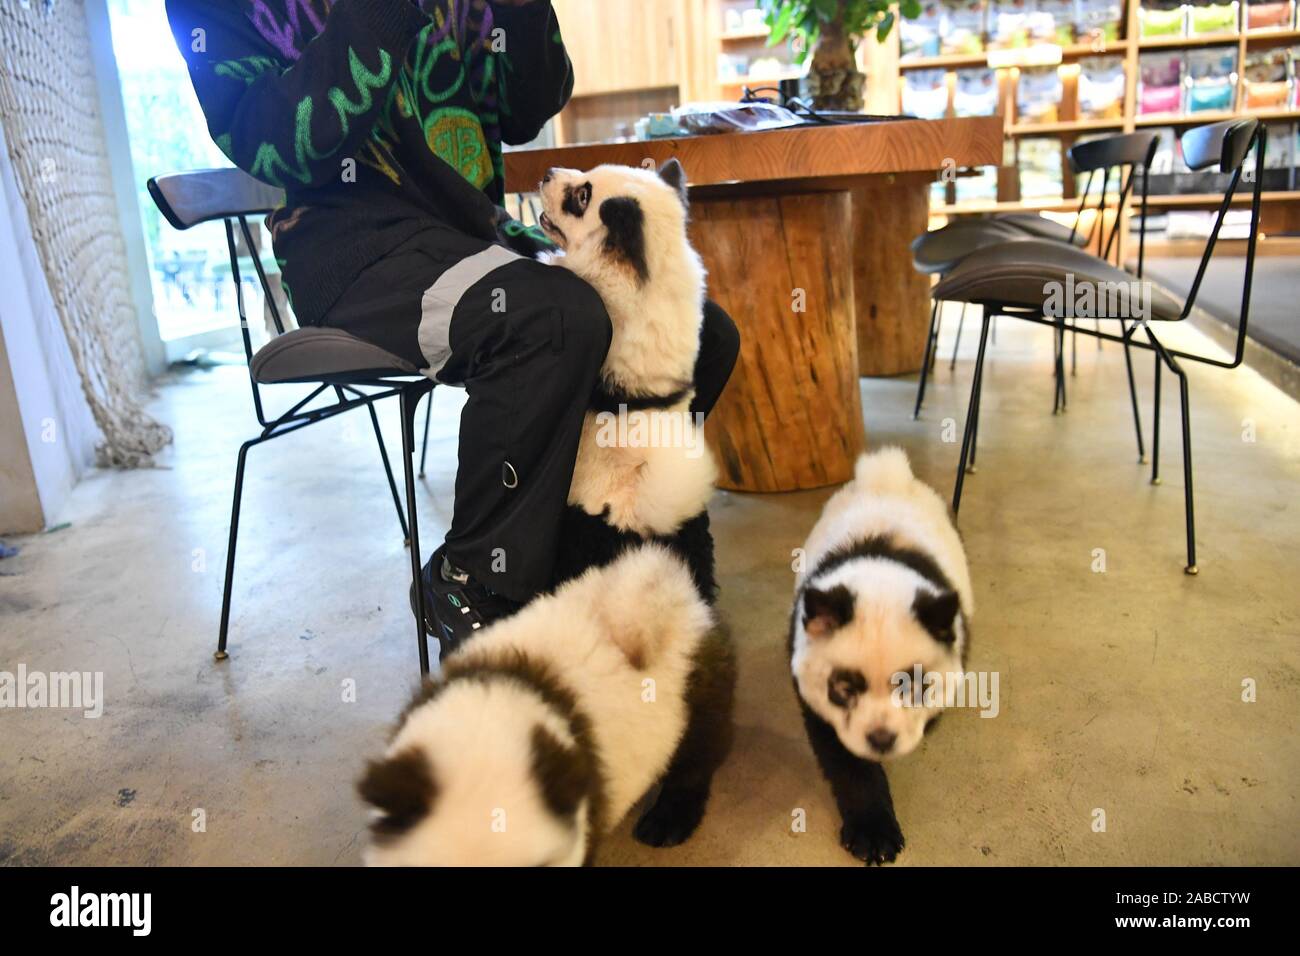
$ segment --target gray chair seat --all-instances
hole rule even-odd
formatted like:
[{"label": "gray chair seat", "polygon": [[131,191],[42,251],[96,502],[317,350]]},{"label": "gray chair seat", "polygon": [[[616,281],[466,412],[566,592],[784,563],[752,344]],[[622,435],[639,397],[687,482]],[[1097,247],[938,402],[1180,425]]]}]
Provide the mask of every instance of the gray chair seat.
[{"label": "gray chair seat", "polygon": [[[1182,316],[1183,304],[1149,282],[1143,282],[1130,273],[1076,247],[1045,239],[1030,239],[985,247],[974,251],[942,279],[932,292],[936,300],[967,302],[986,302],[1028,306],[1045,310],[1054,294],[1063,296],[1069,289],[1069,277],[1073,275],[1073,289],[1078,290],[1088,283],[1104,295],[1096,295],[1098,315],[1080,316],[1088,318],[1135,318],[1139,312],[1130,297],[1141,281],[1141,295],[1147,296],[1150,318],[1161,320],[1179,320]],[[1115,303],[1122,303],[1125,311],[1112,315]],[[1115,297],[1122,287],[1125,291],[1123,299]]]},{"label": "gray chair seat", "polygon": [[1024,231],[1037,238],[1047,239],[1082,246],[1086,244],[1088,238],[1080,231],[1072,231],[1070,228],[1036,213],[1004,213],[998,215],[993,221],[1008,224]]},{"label": "gray chair seat", "polygon": [[966,257],[978,249],[993,244],[1031,239],[1031,235],[1013,225],[1001,223],[992,219],[968,219],[952,222],[939,229],[927,232],[917,237],[911,244],[914,266],[920,272],[927,275],[947,273]]},{"label": "gray chair seat", "polygon": [[330,328],[310,327],[290,331],[278,336],[261,348],[252,358],[249,368],[254,380],[260,384],[274,384],[304,382],[328,382],[332,384],[343,384],[365,381],[387,376],[408,376],[418,374],[419,370],[408,361],[346,332]]}]

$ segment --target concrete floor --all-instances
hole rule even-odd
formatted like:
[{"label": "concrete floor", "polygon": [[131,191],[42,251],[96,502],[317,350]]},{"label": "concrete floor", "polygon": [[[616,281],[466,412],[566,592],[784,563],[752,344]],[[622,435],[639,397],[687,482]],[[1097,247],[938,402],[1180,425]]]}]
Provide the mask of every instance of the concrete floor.
[{"label": "concrete floor", "polygon": [[[1004,321],[987,368],[979,474],[969,481],[961,520],[978,592],[971,666],[1001,673],[1001,716],[991,720],[955,711],[919,752],[890,771],[907,845],[899,864],[1300,864],[1300,745],[1295,734],[1300,688],[1300,594],[1296,589],[1300,452],[1300,407],[1250,371],[1192,370],[1201,576],[1184,577],[1180,447],[1165,445],[1166,485],[1153,489],[1136,461],[1120,351],[1081,340],[1068,415],[1052,417],[1048,332]],[[351,784],[415,682],[405,554],[366,419],[332,422],[251,452],[234,606],[232,659],[212,663],[235,451],[253,421],[242,368],[180,376],[160,390],[155,411],[175,428],[176,442],[156,471],[94,474],[77,489],[65,529],[22,540],[20,556],[0,562],[0,670],[103,670],[107,703],[98,721],[56,709],[0,712],[0,862],[12,864],[356,864],[365,824]],[[783,653],[792,559],[828,491],[760,497],[719,493],[713,506],[724,611],[741,647],[737,749],[717,780],[709,816],[685,847],[655,852],[632,842],[626,821],[601,852],[602,864],[851,864],[837,842],[837,816],[802,735]],[[915,379],[863,381],[870,442],[903,444],[919,473],[948,493],[957,451],[944,437],[946,418],[962,422],[975,336],[969,323],[955,374],[946,368],[954,322],[946,323],[941,366],[920,422],[910,419]],[[431,543],[448,522],[459,393],[439,389],[422,522]],[[1166,389],[1167,436],[1176,437],[1177,395]],[[1143,358],[1139,377],[1149,406],[1151,365]],[[1257,703],[1241,701],[1244,679],[1257,683]],[[791,832],[797,809],[806,811],[807,832]],[[384,417],[396,449],[396,408]],[[1106,572],[1093,572],[1097,548],[1105,550]],[[1094,832],[1095,809],[1105,811],[1105,832]]]}]

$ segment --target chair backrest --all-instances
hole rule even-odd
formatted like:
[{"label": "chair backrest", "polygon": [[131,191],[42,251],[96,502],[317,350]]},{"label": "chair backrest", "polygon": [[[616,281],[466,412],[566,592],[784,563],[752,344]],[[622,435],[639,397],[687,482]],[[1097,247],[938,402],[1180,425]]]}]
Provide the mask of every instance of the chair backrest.
[{"label": "chair backrest", "polygon": [[1069,157],[1076,172],[1084,172],[1117,167],[1147,165],[1153,156],[1159,136],[1151,130],[1111,136],[1089,141],[1073,146],[1069,151]]},{"label": "chair backrest", "polygon": [[[187,171],[154,177],[147,181],[147,190],[162,214],[173,227],[183,231],[205,222],[221,220],[224,224],[244,348],[251,369],[253,351],[245,305],[234,228],[238,223],[278,335],[285,333],[285,326],[259,255],[247,217],[264,215],[283,205],[284,191],[263,183],[236,167]],[[249,374],[258,419],[265,425],[258,385]]]},{"label": "chair backrest", "polygon": [[237,168],[223,168],[190,171],[158,176],[148,180],[147,188],[163,216],[176,229],[185,230],[204,222],[254,215],[265,215],[284,203],[284,191],[263,183]]},{"label": "chair backrest", "polygon": [[1200,171],[1217,164],[1221,172],[1228,173],[1242,166],[1260,122],[1253,118],[1224,121],[1188,130],[1181,139],[1184,161],[1189,169]]},{"label": "chair backrest", "polygon": [[1147,213],[1147,176],[1158,145],[1158,134],[1152,130],[1110,136],[1078,144],[1069,150],[1070,165],[1077,172],[1087,172],[1088,176],[1074,222],[1076,231],[1087,209],[1092,186],[1097,172],[1103,172],[1101,187],[1097,197],[1096,214],[1088,239],[1090,244],[1100,228],[1101,258],[1110,259],[1112,247],[1118,257],[1120,251],[1117,239],[1123,224],[1123,217],[1116,214],[1108,233],[1105,224],[1106,199],[1112,173],[1121,189],[1115,207],[1117,211],[1124,208],[1134,185],[1134,179],[1141,170],[1142,199],[1139,211],[1139,252],[1137,276],[1142,277]]},{"label": "chair backrest", "polygon": [[1190,129],[1181,138],[1184,163],[1192,170],[1202,170],[1217,165],[1221,173],[1229,175],[1230,179],[1206,244],[1195,278],[1186,298],[1183,313],[1184,318],[1191,312],[1216,245],[1224,219],[1243,177],[1245,163],[1253,145],[1255,152],[1256,174],[1253,179],[1250,229],[1248,234],[1236,355],[1229,367],[1233,367],[1243,361],[1255,258],[1260,225],[1261,197],[1267,138],[1266,127],[1256,118],[1246,118],[1226,121]]}]

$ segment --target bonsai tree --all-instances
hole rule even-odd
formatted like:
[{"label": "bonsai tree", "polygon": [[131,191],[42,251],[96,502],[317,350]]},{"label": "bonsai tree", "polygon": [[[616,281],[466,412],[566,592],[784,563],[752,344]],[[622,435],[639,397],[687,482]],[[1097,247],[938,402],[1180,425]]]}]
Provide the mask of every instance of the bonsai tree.
[{"label": "bonsai tree", "polygon": [[[807,80],[809,94],[815,109],[861,111],[865,77],[857,67],[855,55],[858,43],[874,30],[881,41],[888,36],[896,18],[892,0],[756,0],[770,29],[769,47],[790,38],[797,62],[801,64],[812,54]],[[900,0],[897,11],[910,20],[921,14],[921,0]]]}]

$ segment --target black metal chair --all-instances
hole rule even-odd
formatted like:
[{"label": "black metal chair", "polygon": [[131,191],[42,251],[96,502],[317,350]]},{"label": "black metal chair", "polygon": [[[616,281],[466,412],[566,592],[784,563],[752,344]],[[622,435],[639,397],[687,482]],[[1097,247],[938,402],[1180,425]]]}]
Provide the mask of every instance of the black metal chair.
[{"label": "black metal chair", "polygon": [[[1264,125],[1254,118],[1226,121],[1189,130],[1182,138],[1184,162],[1196,172],[1216,166],[1230,178],[1192,286],[1183,301],[1141,280],[1145,240],[1148,158],[1142,173],[1142,211],[1136,274],[1124,270],[1102,258],[1050,239],[1013,242],[982,248],[963,259],[934,289],[934,298],[979,304],[985,309],[953,500],[954,511],[959,511],[967,462],[972,461],[978,423],[984,359],[991,317],[1005,315],[1049,326],[1057,330],[1058,402],[1060,399],[1064,315],[1053,315],[1055,290],[1067,284],[1090,283],[1095,291],[1137,281],[1149,300],[1140,320],[1122,306],[1094,318],[1120,321],[1121,335],[1074,325],[1073,332],[1120,343],[1125,349],[1140,348],[1153,352],[1155,370],[1152,457],[1152,483],[1159,484],[1160,397],[1161,367],[1166,367],[1179,378],[1182,418],[1187,558],[1185,573],[1197,574],[1195,540],[1190,412],[1187,376],[1179,360],[1235,369],[1244,359],[1252,280],[1259,228],[1262,176],[1255,176],[1235,356],[1229,361],[1167,348],[1156,333],[1153,322],[1183,321],[1191,313],[1221,228],[1241,180],[1245,161],[1253,147],[1257,169],[1263,169],[1267,138]],[[1107,158],[1108,139],[1075,148],[1091,148]],[[1131,173],[1119,200],[1124,202],[1133,184]],[[1121,305],[1117,297],[1106,296],[1104,305]],[[1134,339],[1139,328],[1146,335],[1146,343]],[[1108,255],[1113,234],[1104,247]],[[1130,390],[1133,366],[1129,360]]]},{"label": "black metal chair", "polygon": [[[262,432],[240,446],[235,479],[216,660],[225,660],[244,473],[248,449],[361,407],[368,410],[410,558],[413,580],[419,582],[421,569],[413,465],[413,422],[417,402],[435,386],[408,361],[338,329],[304,328],[286,331],[248,223],[249,216],[264,215],[283,204],[283,194],[236,168],[184,172],[150,178],[146,187],[166,220],[179,231],[217,219],[224,223],[244,347],[248,361],[253,405]],[[251,258],[277,334],[254,354],[242,289],[236,225]],[[404,512],[375,411],[374,403],[395,395],[400,401],[406,502]],[[279,384],[317,385],[310,393],[278,417],[267,419],[260,387]],[[423,590],[416,586],[416,625],[421,674],[429,673],[428,642],[423,627]],[[325,392],[332,392],[333,401],[315,408],[306,407]]]},{"label": "black metal chair", "polygon": [[[1116,208],[1122,207],[1133,185],[1133,177],[1140,166],[1144,176],[1157,148],[1157,133],[1148,131],[1106,137],[1077,145],[1068,152],[1072,169],[1077,173],[1089,173],[1070,228],[1034,213],[1004,213],[986,219],[958,220],[913,241],[914,267],[925,274],[944,277],[975,251],[1005,242],[1029,239],[1047,240],[1077,247],[1090,247],[1100,231],[1099,245],[1104,246],[1103,259],[1120,253],[1117,236],[1121,223],[1118,215],[1108,232],[1105,223],[1107,196],[1112,173],[1122,188]],[[939,301],[936,297],[913,418],[919,417],[929,374],[935,361],[940,326]],[[1054,413],[1064,411],[1067,403],[1064,376],[1064,333],[1058,333],[1056,347]],[[1098,172],[1103,173],[1092,225],[1086,233],[1080,227],[1091,203],[1092,187]],[[1126,359],[1130,364],[1130,392],[1134,410],[1140,460],[1145,456],[1131,368],[1131,357],[1126,350]],[[950,368],[954,367],[968,303],[963,303]],[[1071,326],[1072,346],[1077,346],[1077,334]],[[1072,368],[1077,368],[1077,347],[1072,357]],[[1146,214],[1145,197],[1141,215]]]}]

